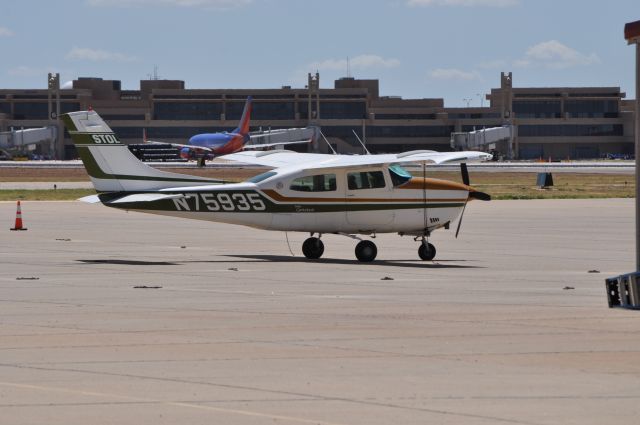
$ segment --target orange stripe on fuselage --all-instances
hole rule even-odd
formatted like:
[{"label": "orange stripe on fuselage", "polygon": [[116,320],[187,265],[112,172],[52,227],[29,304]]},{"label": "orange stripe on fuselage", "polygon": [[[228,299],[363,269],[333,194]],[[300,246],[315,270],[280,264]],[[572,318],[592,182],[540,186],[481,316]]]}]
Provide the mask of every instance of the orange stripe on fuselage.
[{"label": "orange stripe on fuselage", "polygon": [[398,189],[405,189],[422,190],[426,188],[428,190],[455,190],[474,191],[474,189],[464,184],[456,182],[438,179],[417,177],[412,177],[409,181],[402,185],[395,188]]},{"label": "orange stripe on fuselage", "polygon": [[[311,197],[289,197],[281,194],[271,189],[265,189],[261,191],[273,200],[279,202],[293,202],[297,203],[310,202],[317,203],[328,202],[353,203],[369,203],[373,202],[384,203],[421,202],[425,202],[424,198],[349,198],[345,197],[339,198]],[[429,198],[426,202],[462,202],[466,201],[466,198],[454,199],[445,198],[439,199]]]}]

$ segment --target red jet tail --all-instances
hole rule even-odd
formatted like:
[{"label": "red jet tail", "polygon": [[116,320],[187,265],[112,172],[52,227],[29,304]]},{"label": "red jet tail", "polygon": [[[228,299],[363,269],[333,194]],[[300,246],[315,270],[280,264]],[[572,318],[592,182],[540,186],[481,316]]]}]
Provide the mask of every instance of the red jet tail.
[{"label": "red jet tail", "polygon": [[242,134],[243,136],[248,135],[249,131],[250,123],[250,119],[252,107],[252,98],[250,95],[247,99],[239,125],[234,132],[235,133]]}]

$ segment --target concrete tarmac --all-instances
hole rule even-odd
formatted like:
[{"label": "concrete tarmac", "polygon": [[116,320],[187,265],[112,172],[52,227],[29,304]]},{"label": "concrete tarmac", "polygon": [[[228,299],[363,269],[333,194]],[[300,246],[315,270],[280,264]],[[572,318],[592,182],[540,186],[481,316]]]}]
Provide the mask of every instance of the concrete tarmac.
[{"label": "concrete tarmac", "polygon": [[90,181],[70,182],[51,181],[49,182],[0,182],[0,190],[50,190],[55,188],[60,189],[93,189],[94,187]]},{"label": "concrete tarmac", "polygon": [[454,230],[438,232],[432,239],[438,249],[437,262],[418,261],[416,241],[389,234],[376,238],[380,256],[374,264],[359,264],[354,258],[355,241],[339,236],[325,235],[325,258],[306,262],[299,250],[305,235],[288,234],[295,257],[290,255],[284,234],[227,225],[124,212],[75,202],[22,202],[25,232],[12,232],[15,203],[0,203],[4,223],[0,278],[0,424],[342,424],[636,424],[640,413],[640,312],[607,308],[604,277],[634,271],[633,200],[474,201],[467,209],[459,240],[454,240]]}]

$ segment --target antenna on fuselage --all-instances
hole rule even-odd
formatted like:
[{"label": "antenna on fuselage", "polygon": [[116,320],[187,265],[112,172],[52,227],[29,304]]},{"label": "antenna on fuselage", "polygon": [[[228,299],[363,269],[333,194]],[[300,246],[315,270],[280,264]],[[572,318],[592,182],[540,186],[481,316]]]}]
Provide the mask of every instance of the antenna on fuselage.
[{"label": "antenna on fuselage", "polygon": [[320,134],[329,147],[333,153],[333,154],[337,154],[337,152],[335,150],[324,135],[321,130],[319,130]]},{"label": "antenna on fuselage", "polygon": [[355,131],[355,130],[352,129],[352,131],[355,136],[359,142],[362,146],[367,155],[370,155],[370,153],[363,142],[360,138]]}]

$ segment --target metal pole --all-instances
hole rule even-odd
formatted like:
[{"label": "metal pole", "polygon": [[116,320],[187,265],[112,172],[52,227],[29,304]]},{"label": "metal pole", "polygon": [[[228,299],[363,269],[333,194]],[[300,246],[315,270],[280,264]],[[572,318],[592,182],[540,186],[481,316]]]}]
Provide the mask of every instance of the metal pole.
[{"label": "metal pole", "polygon": [[366,140],[367,142],[366,135],[366,119],[363,119],[362,122],[362,127],[363,141],[366,146]]},{"label": "metal pole", "polygon": [[64,159],[64,141],[63,137],[64,133],[62,129],[61,130],[62,122],[60,119],[61,106],[60,89],[59,78],[59,74],[56,74],[58,81],[57,87],[55,91],[56,99],[56,121],[58,129],[56,135],[63,135],[59,139],[56,136],[56,141],[58,148],[54,152],[54,159]]},{"label": "metal pole", "polygon": [[635,160],[636,166],[635,170],[636,178],[635,198],[636,204],[636,267],[636,271],[640,271],[640,157],[640,77],[640,42],[636,42],[636,88],[635,111],[635,125],[634,129],[635,139]]}]

